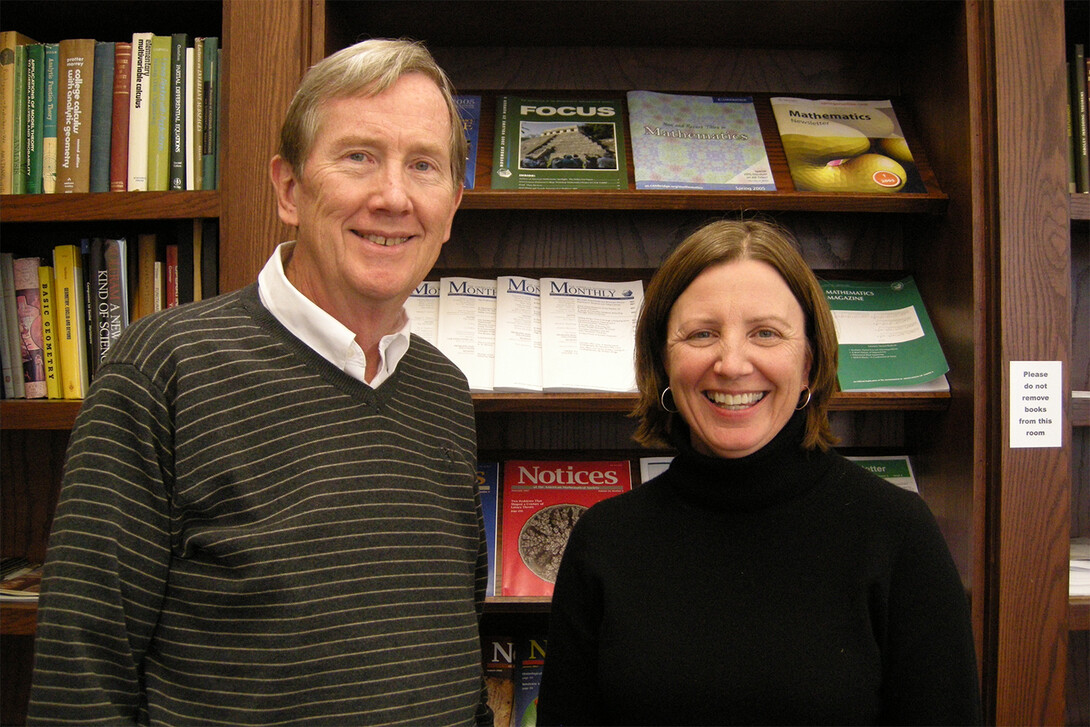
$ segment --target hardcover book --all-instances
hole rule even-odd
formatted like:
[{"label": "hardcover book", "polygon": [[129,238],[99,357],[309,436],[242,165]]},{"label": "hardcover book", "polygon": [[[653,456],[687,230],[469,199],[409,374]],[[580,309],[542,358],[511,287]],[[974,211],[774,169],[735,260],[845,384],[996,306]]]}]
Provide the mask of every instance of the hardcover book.
[{"label": "hardcover book", "polygon": [[945,374],[949,368],[914,279],[910,276],[894,281],[822,280],[821,284],[833,315],[839,350],[838,380],[842,390],[870,391],[948,390]]},{"label": "hardcover book", "polygon": [[163,35],[154,35],[151,40],[148,109],[147,187],[148,191],[166,191],[169,187],[170,160],[169,151],[171,84],[171,37]]},{"label": "hardcover book", "polygon": [[58,154],[57,191],[64,193],[84,193],[90,191],[91,146],[95,41],[91,39],[67,39],[59,43],[61,81],[59,88],[60,115],[58,121]]},{"label": "hardcover book", "polygon": [[36,43],[37,42],[25,34],[15,31],[0,31],[0,100],[0,194],[13,194],[14,146],[16,131],[14,125],[16,100],[15,89],[16,66],[14,60],[16,46]]},{"label": "hardcover book", "polygon": [[132,41],[130,73],[130,97],[128,152],[128,172],[127,187],[128,191],[148,191],[148,156],[151,77],[151,52],[153,33],[147,32],[138,32],[133,34]]},{"label": "hardcover book", "polygon": [[212,190],[217,188],[218,168],[219,81],[219,37],[205,37],[203,41],[202,78],[203,95],[201,160],[201,190]]},{"label": "hardcover book", "polygon": [[16,312],[18,323],[20,353],[24,377],[25,398],[47,398],[47,391],[42,322],[41,299],[39,281],[40,258],[35,257],[26,257],[13,259]]},{"label": "hardcover book", "polygon": [[2,338],[0,338],[0,354],[3,358],[3,372],[4,394],[5,398],[25,398],[24,376],[21,364],[19,324],[15,299],[13,253],[0,253],[0,318],[3,324]]},{"label": "hardcover book", "polygon": [[581,515],[596,502],[632,489],[631,464],[626,460],[592,461],[510,460],[504,463],[502,482],[501,566],[502,596],[551,596],[562,556],[572,527]]},{"label": "hardcover book", "polygon": [[627,97],[636,189],[656,190],[759,190],[772,191],[776,189],[752,97],[670,94],[647,91],[629,91]]},{"label": "hardcover book", "polygon": [[113,93],[115,72],[116,50],[114,42],[99,42],[95,46],[95,63],[93,85],[93,110],[91,136],[90,192],[108,192],[110,187],[110,174],[111,142],[113,122]]},{"label": "hardcover book", "polygon": [[14,117],[12,122],[13,136],[12,165],[12,193],[17,194],[26,193],[27,171],[27,156],[26,151],[27,133],[27,109],[26,105],[27,95],[26,83],[27,75],[26,50],[31,45],[17,45],[15,49],[13,63],[15,69],[14,74]]},{"label": "hardcover book", "polygon": [[125,192],[128,187],[128,157],[131,80],[132,42],[116,42],[115,48],[111,122],[109,192]]},{"label": "hardcover book", "polygon": [[63,398],[56,338],[57,330],[53,266],[44,264],[39,266],[39,284],[41,308],[43,350],[47,391],[47,398],[52,399],[59,399]]},{"label": "hardcover book", "polygon": [[44,46],[44,76],[42,114],[42,193],[54,193],[56,189],[58,118],[60,112],[59,99],[60,72],[59,65],[59,43],[48,43]]},{"label": "hardcover book", "polygon": [[26,45],[26,107],[25,114],[26,126],[25,159],[26,177],[25,190],[27,194],[43,192],[43,165],[45,85],[45,46],[41,44]]},{"label": "hardcover book", "polygon": [[63,397],[67,399],[83,399],[87,391],[89,379],[87,351],[85,304],[82,253],[78,245],[68,244],[54,247],[54,265],[58,322],[57,336]]},{"label": "hardcover book", "polygon": [[479,135],[482,98],[478,95],[456,95],[454,99],[459,111],[468,145],[468,149],[464,179],[464,189],[469,190],[474,188]]},{"label": "hardcover book", "polygon": [[186,90],[187,86],[186,61],[188,37],[185,33],[171,35],[170,82],[169,149],[169,173],[168,188],[172,190],[186,190],[186,113],[187,107]]},{"label": "hardcover book", "polygon": [[497,100],[494,141],[492,185],[493,189],[627,189],[628,185],[625,151],[625,130],[620,99],[529,98],[502,94]]},{"label": "hardcover book", "polygon": [[798,191],[857,193],[921,193],[926,192],[891,102],[887,100],[866,101],[773,97],[771,102],[792,179]]}]

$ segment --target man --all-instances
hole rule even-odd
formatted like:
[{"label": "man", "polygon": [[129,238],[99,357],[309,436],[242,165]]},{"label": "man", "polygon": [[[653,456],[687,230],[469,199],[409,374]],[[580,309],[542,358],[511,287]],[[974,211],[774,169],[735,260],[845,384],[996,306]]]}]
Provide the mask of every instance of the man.
[{"label": "man", "polygon": [[438,350],[411,334],[402,303],[431,268],[447,238],[461,196],[466,147],[449,82],[423,47],[403,41],[366,41],[332,55],[309,71],[290,106],[270,172],[282,221],[297,228],[297,240],[279,246],[253,286],[142,319],[128,329],[100,370],[74,427],[43,585],[29,718],[31,722],[179,724],[466,724],[483,719],[478,623],[485,586],[486,556],[475,486],[475,428],[466,379]]}]

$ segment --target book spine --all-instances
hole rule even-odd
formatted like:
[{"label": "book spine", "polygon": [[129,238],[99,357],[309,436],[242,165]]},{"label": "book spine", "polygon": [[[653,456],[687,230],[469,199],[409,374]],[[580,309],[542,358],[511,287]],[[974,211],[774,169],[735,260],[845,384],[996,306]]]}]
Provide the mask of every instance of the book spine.
[{"label": "book spine", "polygon": [[26,56],[26,45],[18,45],[15,49],[13,64],[15,69],[14,80],[14,93],[12,131],[13,136],[12,163],[12,193],[21,194],[26,192],[27,171],[26,158],[26,105],[27,101],[26,82],[27,77]]},{"label": "book spine", "polygon": [[90,148],[91,122],[93,111],[92,87],[94,71],[94,39],[69,39],[60,42],[60,61],[61,81],[59,92],[61,101],[58,134],[58,191],[65,193],[89,192],[90,187]]},{"label": "book spine", "polygon": [[103,352],[103,357],[120,336],[122,331],[128,326],[127,258],[127,242],[125,238],[107,239],[105,247],[105,262],[108,280],[108,341]]},{"label": "book spine", "polygon": [[169,190],[186,190],[185,138],[186,106],[186,53],[188,40],[186,34],[173,34],[171,40],[170,127],[169,150]]},{"label": "book spine", "polygon": [[190,160],[193,168],[194,184],[193,190],[201,190],[203,178],[202,164],[203,158],[204,95],[204,48],[205,38],[197,36],[194,40],[193,128],[192,153]]},{"label": "book spine", "polygon": [[58,131],[60,71],[59,66],[59,43],[49,43],[44,45],[45,64],[44,69],[43,102],[42,181],[42,193],[54,193],[56,189],[57,161],[57,135]]},{"label": "book spine", "polygon": [[3,328],[2,346],[0,344],[0,353],[3,357],[4,393],[6,398],[23,398],[25,394],[23,369],[21,363],[18,320],[15,298],[14,277],[14,258],[12,253],[0,253],[0,314],[2,314]]},{"label": "book spine", "polygon": [[1074,60],[1071,66],[1071,106],[1073,113],[1075,152],[1074,164],[1077,193],[1090,192],[1090,122],[1088,118],[1087,93],[1088,87],[1085,45],[1080,43],[1074,45]]},{"label": "book spine", "polygon": [[167,308],[176,307],[179,303],[179,249],[177,244],[171,243],[166,246],[165,251],[165,283],[163,307]]},{"label": "book spine", "polygon": [[202,138],[202,189],[211,190],[216,188],[217,170],[218,126],[219,60],[218,47],[219,39],[215,37],[206,37],[204,43],[203,80],[204,98]]},{"label": "book spine", "polygon": [[127,187],[129,191],[146,191],[148,187],[147,175],[148,171],[149,105],[152,33],[134,33],[132,41],[129,132],[128,151],[128,172]]},{"label": "book spine", "polygon": [[113,101],[112,97],[115,68],[115,44],[111,42],[97,42],[95,46],[95,59],[93,83],[91,146],[90,192],[109,192]]},{"label": "book spine", "polygon": [[123,41],[115,43],[114,74],[112,92],[112,118],[110,148],[110,167],[109,190],[113,192],[122,192],[127,190],[128,180],[128,157],[132,43]]},{"label": "book spine", "polygon": [[156,274],[155,267],[157,259],[157,239],[155,233],[145,233],[139,235],[137,244],[138,268],[136,311],[133,316],[134,320],[154,312],[155,308],[154,300],[156,288],[155,278]]},{"label": "book spine", "polygon": [[52,265],[39,265],[39,284],[41,307],[43,352],[47,392],[47,398],[52,399],[59,399],[63,397],[60,375],[58,355],[56,344],[56,333],[57,327],[56,320],[55,289]]},{"label": "book spine", "polygon": [[89,378],[86,354],[87,350],[85,328],[85,296],[81,249],[75,244],[57,246],[54,250],[54,263],[57,311],[57,335],[63,399],[82,399],[87,389]]},{"label": "book spine", "polygon": [[42,333],[42,322],[39,280],[40,259],[35,257],[27,257],[14,259],[14,277],[15,297],[20,343],[20,348],[26,399],[46,398],[47,392]]},{"label": "book spine", "polygon": [[150,62],[151,68],[150,81],[148,132],[147,170],[147,189],[151,191],[166,191],[169,185],[169,163],[170,89],[171,68],[170,57],[171,37],[157,35],[152,38]]},{"label": "book spine", "polygon": [[87,276],[90,284],[92,305],[91,368],[92,372],[97,372],[98,367],[105,358],[111,344],[110,333],[110,304],[109,273],[105,258],[106,241],[102,238],[95,238],[91,244],[91,253]]},{"label": "book spine", "polygon": [[43,189],[44,89],[45,63],[45,47],[41,44],[26,45],[26,172],[26,193],[41,193]]}]

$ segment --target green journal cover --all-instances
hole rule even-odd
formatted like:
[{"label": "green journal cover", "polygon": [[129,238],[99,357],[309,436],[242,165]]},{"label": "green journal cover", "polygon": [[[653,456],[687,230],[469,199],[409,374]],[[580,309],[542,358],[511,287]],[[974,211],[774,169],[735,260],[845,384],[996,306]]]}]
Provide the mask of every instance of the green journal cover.
[{"label": "green journal cover", "polygon": [[944,375],[949,368],[913,277],[909,276],[895,281],[868,281],[826,280],[821,283],[833,314],[839,346],[839,382],[842,390],[896,390],[908,387],[921,387],[927,390],[948,390]]},{"label": "green journal cover", "polygon": [[628,184],[621,99],[531,98],[503,95],[497,98],[492,185],[493,189],[628,189]]}]

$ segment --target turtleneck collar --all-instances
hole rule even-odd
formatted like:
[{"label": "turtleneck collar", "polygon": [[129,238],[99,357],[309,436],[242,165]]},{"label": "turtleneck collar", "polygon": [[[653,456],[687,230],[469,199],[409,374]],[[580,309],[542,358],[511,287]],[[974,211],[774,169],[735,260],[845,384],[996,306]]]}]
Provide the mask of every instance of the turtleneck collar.
[{"label": "turtleneck collar", "polygon": [[733,459],[705,455],[697,452],[690,446],[688,426],[678,420],[673,438],[679,452],[664,475],[664,484],[672,489],[678,496],[696,506],[718,511],[752,511],[768,508],[801,496],[815,484],[827,465],[821,451],[808,451],[801,447],[807,414],[799,410],[765,447],[745,457]]}]

